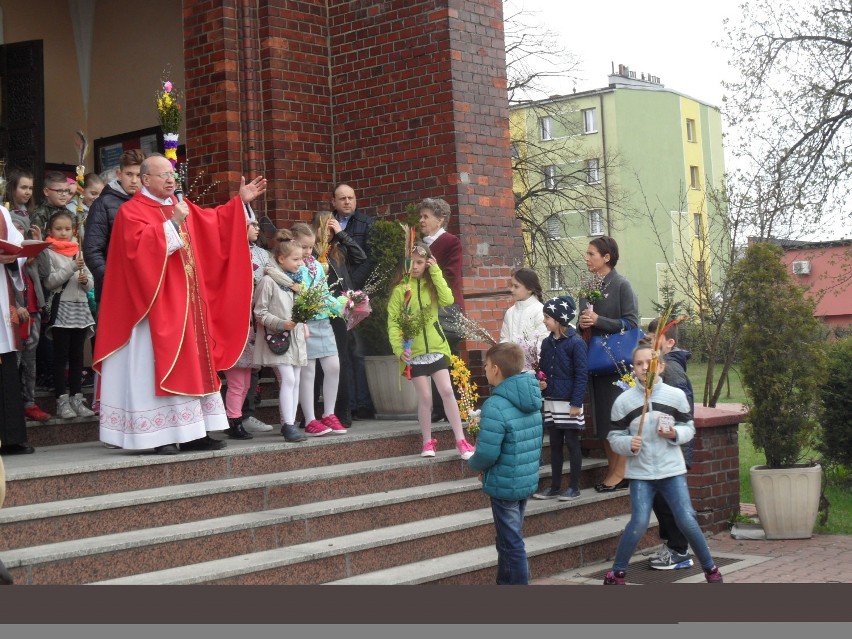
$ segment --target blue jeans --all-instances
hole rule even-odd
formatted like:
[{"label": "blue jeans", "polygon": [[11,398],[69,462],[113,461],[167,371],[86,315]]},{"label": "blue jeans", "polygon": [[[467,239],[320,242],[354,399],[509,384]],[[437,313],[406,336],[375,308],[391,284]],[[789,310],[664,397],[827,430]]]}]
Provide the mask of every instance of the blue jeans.
[{"label": "blue jeans", "polygon": [[522,532],[524,512],[528,500],[503,500],[491,497],[491,503],[496,532],[496,547],[498,554],[498,563],[496,584],[501,585],[527,585],[529,578],[528,562]]},{"label": "blue jeans", "polygon": [[646,532],[648,527],[655,494],[660,493],[668,504],[674,516],[677,526],[687,539],[702,567],[707,571],[715,565],[705,538],[698,524],[688,491],[686,474],[658,480],[642,480],[630,479],[631,517],[619,542],[612,570],[626,570],[631,556],[639,542]]}]

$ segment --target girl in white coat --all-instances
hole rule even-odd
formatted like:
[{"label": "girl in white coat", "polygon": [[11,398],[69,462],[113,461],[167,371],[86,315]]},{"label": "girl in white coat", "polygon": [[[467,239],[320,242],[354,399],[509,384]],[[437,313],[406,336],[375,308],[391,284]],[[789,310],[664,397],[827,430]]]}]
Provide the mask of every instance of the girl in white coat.
[{"label": "girl in white coat", "polygon": [[[275,367],[280,384],[279,401],[282,426],[281,433],[287,442],[300,442],[306,439],[294,424],[298,403],[301,368],[307,364],[307,351],[304,330],[292,320],[294,293],[292,289],[294,282],[300,279],[299,270],[302,263],[302,249],[289,233],[281,233],[273,250],[273,258],[266,267],[265,274],[256,288],[254,300],[254,313],[257,325],[253,365]],[[276,333],[288,330],[290,338],[290,347],[285,353],[278,355],[272,352],[266,342],[266,333]]]},{"label": "girl in white coat", "polygon": [[541,343],[549,333],[544,324],[542,288],[537,274],[534,270],[527,268],[520,268],[513,272],[510,281],[510,291],[515,303],[506,311],[501,331],[500,342],[512,342],[521,345],[525,354],[525,370],[529,371],[538,361]]}]

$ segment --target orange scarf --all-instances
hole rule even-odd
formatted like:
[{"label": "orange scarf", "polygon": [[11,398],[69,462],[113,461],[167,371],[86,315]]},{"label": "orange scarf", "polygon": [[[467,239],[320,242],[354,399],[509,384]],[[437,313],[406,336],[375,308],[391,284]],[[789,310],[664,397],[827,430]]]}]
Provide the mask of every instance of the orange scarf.
[{"label": "orange scarf", "polygon": [[77,242],[71,241],[58,240],[49,235],[45,241],[51,244],[50,248],[56,252],[69,257],[75,257],[79,251],[79,246]]}]

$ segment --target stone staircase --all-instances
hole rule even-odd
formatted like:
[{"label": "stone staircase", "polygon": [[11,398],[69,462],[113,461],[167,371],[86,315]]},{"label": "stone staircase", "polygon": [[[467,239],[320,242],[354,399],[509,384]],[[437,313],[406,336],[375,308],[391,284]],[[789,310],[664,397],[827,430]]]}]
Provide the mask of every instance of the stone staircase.
[{"label": "stone staircase", "polygon": [[[440,453],[434,458],[420,458],[420,432],[415,422],[358,421],[346,435],[312,438],[301,444],[286,444],[276,430],[247,441],[231,441],[225,450],[161,457],[145,452],[104,449],[97,441],[97,421],[81,419],[29,425],[35,455],[5,457],[8,487],[6,505],[0,512],[0,555],[18,584],[420,584],[494,584],[496,554],[490,507],[477,479],[455,452],[448,424],[434,426]],[[628,493],[598,494],[591,487],[603,477],[605,460],[584,458],[581,499],[570,502],[530,500],[525,519],[525,534],[532,578],[541,577],[611,558],[629,512]],[[257,416],[275,424],[275,400],[264,398]],[[641,546],[658,544],[653,528]],[[542,482],[549,482],[549,464],[542,464]],[[550,460],[546,437],[542,460]],[[53,410],[49,400],[39,400],[45,410]]]}]

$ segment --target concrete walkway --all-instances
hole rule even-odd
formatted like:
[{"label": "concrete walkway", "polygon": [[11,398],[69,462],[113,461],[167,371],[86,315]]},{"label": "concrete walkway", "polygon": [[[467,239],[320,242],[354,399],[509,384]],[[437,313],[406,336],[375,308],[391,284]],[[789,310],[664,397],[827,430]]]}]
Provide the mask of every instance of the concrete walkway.
[{"label": "concrete walkway", "polygon": [[[852,536],[840,535],[814,535],[811,539],[789,540],[767,540],[735,539],[729,530],[707,539],[714,557],[737,557],[742,559],[722,568],[725,583],[852,583]],[[566,585],[591,583],[587,576],[596,569],[608,568],[608,564],[600,564],[582,572],[570,571],[548,578],[531,581],[532,585]],[[742,512],[745,516],[757,514],[752,504],[742,504]],[[678,580],[680,571],[666,571],[672,581]],[[696,581],[695,578],[683,581]]]}]

